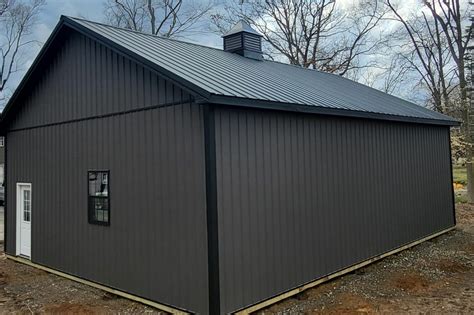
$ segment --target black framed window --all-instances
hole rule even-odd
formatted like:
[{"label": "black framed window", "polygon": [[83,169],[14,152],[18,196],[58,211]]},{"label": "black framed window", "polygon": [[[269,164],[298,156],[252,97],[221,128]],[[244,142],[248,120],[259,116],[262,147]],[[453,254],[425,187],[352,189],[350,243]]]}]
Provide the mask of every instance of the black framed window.
[{"label": "black framed window", "polygon": [[110,225],[110,208],[109,185],[110,175],[108,170],[106,171],[88,171],[88,219],[89,223],[93,224],[106,225]]}]

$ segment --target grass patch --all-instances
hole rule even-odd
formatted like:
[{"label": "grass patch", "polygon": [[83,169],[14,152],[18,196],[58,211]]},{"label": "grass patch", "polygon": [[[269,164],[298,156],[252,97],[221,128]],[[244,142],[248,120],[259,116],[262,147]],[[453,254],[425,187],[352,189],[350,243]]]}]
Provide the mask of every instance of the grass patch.
[{"label": "grass patch", "polygon": [[466,169],[464,166],[460,166],[454,165],[453,168],[453,179],[455,183],[459,183],[465,185],[467,185],[467,178]]},{"label": "grass patch", "polygon": [[460,195],[456,194],[455,197],[455,203],[468,203],[468,200],[465,194]]}]

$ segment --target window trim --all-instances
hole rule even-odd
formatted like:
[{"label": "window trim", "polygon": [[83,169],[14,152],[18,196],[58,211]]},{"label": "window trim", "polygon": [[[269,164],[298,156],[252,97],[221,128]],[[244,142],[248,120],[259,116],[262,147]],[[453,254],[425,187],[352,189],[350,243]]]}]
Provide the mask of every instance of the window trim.
[{"label": "window trim", "polygon": [[[91,224],[105,226],[110,226],[111,218],[111,205],[110,182],[110,170],[106,169],[89,169],[87,172],[87,191],[86,189],[87,197],[87,211],[88,223]],[[108,218],[107,222],[103,221],[100,221],[93,219],[92,213],[90,198],[94,198],[94,196],[90,196],[89,191],[89,177],[90,173],[99,173],[97,172],[107,173],[107,197],[102,197],[103,199],[107,198],[108,200]]]}]

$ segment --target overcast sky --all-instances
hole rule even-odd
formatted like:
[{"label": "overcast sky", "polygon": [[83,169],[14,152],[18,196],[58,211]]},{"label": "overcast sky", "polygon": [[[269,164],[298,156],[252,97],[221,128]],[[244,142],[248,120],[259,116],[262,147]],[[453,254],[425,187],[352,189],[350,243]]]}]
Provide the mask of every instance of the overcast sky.
[{"label": "overcast sky", "polygon": [[[103,22],[104,8],[104,1],[100,0],[46,0],[47,2],[38,20],[39,24],[35,32],[35,37],[42,42],[46,41],[51,32],[59,20],[61,15],[65,15],[75,17],[79,17],[94,21]],[[218,35],[206,32],[200,35],[193,37],[193,40],[203,44],[217,45],[216,39],[220,39]],[[210,0],[218,5],[224,0]],[[187,1],[204,1],[202,0],[184,0]]]}]

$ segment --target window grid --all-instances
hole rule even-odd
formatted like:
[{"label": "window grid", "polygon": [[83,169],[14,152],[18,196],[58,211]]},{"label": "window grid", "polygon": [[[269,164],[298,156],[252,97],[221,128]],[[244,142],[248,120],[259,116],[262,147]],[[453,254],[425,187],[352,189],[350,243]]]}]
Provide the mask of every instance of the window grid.
[{"label": "window grid", "polygon": [[88,171],[88,217],[89,223],[93,224],[104,225],[110,225],[110,211],[109,188],[109,171]]},{"label": "window grid", "polygon": [[23,193],[23,221],[28,222],[32,221],[31,220],[31,191],[29,190],[24,190]]}]

